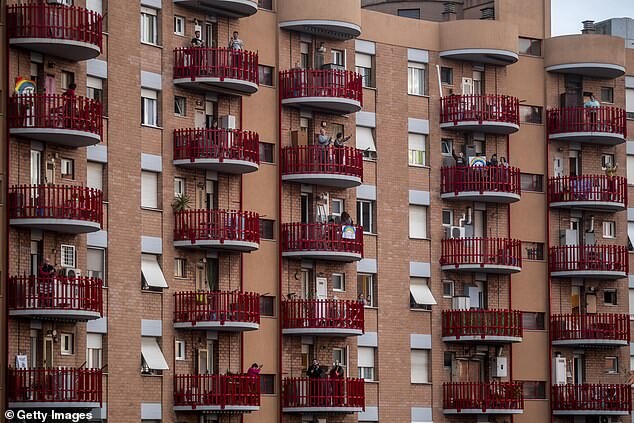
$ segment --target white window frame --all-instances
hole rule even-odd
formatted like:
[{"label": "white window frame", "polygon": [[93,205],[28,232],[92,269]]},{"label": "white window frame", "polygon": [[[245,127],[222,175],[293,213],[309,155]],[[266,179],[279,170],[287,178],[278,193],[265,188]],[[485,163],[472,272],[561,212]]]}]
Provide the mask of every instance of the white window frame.
[{"label": "white window frame", "polygon": [[[375,381],[375,377],[376,359],[375,361],[376,347],[363,347],[359,346],[357,351],[358,355],[357,365],[358,369],[358,377],[367,381]],[[369,359],[366,363],[365,357],[363,357],[367,355],[372,357],[371,363]]]},{"label": "white window frame", "polygon": [[174,260],[174,277],[177,278],[186,278],[186,259],[182,257],[175,257]]},{"label": "white window frame", "polygon": [[[359,216],[362,218],[356,223],[363,227],[364,234],[374,234],[377,228],[373,228],[374,224],[373,219],[374,208],[377,206],[374,200],[357,199],[357,206],[362,208]],[[366,206],[370,208],[370,212],[368,215],[370,220],[369,225],[365,225],[365,222],[362,220],[363,216],[363,207],[367,207]],[[366,230],[369,228],[371,230]]]},{"label": "white window frame", "polygon": [[[332,273],[331,278],[332,276],[332,281],[333,291],[338,292],[345,292],[346,290],[345,275],[344,273]],[[338,284],[336,284],[335,281],[337,279],[341,282]]]},{"label": "white window frame", "polygon": [[[443,298],[453,298],[455,294],[455,282],[452,280],[442,280],[443,292]],[[450,293],[448,294],[447,294],[445,289],[447,286]]]},{"label": "white window frame", "polygon": [[603,360],[607,360],[609,359],[613,360],[613,365],[612,369],[608,369],[604,367],[604,370],[606,374],[618,374],[619,365],[618,364],[618,357],[616,356],[606,356]]},{"label": "white window frame", "polygon": [[61,158],[60,163],[60,172],[62,177],[67,178],[73,178],[74,174],[74,159],[65,158]]},{"label": "white window frame", "polygon": [[158,33],[158,13],[156,9],[145,7],[141,7],[140,12],[140,42],[153,45],[158,45],[159,34]]},{"label": "white window frame", "polygon": [[634,288],[630,288],[628,289],[629,299],[629,310],[630,320],[634,320]]},{"label": "white window frame", "polygon": [[87,164],[87,173],[86,186],[90,188],[97,189],[103,191],[103,175],[104,165],[98,162],[88,161]]},{"label": "white window frame", "polygon": [[[374,291],[376,280],[376,274],[372,273],[365,273],[361,272],[356,275],[362,274],[360,275],[369,276],[368,292],[367,292],[370,297],[370,301],[369,303],[365,303],[365,307],[371,308],[376,307],[378,307],[374,304],[376,303],[374,296]],[[357,292],[359,291],[358,284],[357,286]],[[367,298],[367,294],[365,298],[363,299]]]},{"label": "white window frame", "polygon": [[[341,66],[346,67],[346,54],[345,50],[335,49],[331,49],[331,59],[333,64]],[[339,59],[340,57],[341,61],[339,62],[338,58]]]},{"label": "white window frame", "polygon": [[634,155],[627,155],[626,162],[627,181],[628,185],[634,185]]},{"label": "white window frame", "polygon": [[615,158],[614,154],[603,153],[601,157],[601,166],[602,170],[605,170],[609,167],[607,166],[612,167],[614,166]]},{"label": "white window frame", "polygon": [[185,178],[179,177],[174,177],[174,196],[177,197],[185,194]]},{"label": "white window frame", "polygon": [[426,167],[426,134],[408,133],[408,165],[416,167]]},{"label": "white window frame", "polygon": [[[409,239],[427,239],[428,235],[427,227],[428,221],[428,207],[419,205],[409,204]],[[422,222],[420,221],[422,217]]]},{"label": "white window frame", "polygon": [[427,91],[426,88],[426,66],[424,63],[414,62],[408,62],[408,76],[407,80],[408,84],[407,91],[408,95],[425,96]]},{"label": "white window frame", "polygon": [[103,286],[107,286],[106,279],[106,263],[105,265],[106,257],[106,251],[104,248],[100,248],[88,246],[87,249],[87,256],[86,267],[87,277],[94,277],[94,270],[88,268],[88,251],[98,251],[101,256],[100,258],[102,270],[101,269],[102,276],[99,278],[102,280]]},{"label": "white window frame", "polygon": [[[141,171],[141,207],[151,209],[158,209],[158,189],[159,173],[155,172],[145,171]],[[150,195],[152,196],[150,199]]]},{"label": "white window frame", "polygon": [[145,126],[158,127],[158,91],[149,89],[143,88],[141,90],[141,99],[142,107],[141,120],[141,124]]},{"label": "white window frame", "polygon": [[175,340],[175,361],[185,361],[186,359],[186,342],[183,340]]},{"label": "white window frame", "polygon": [[174,15],[174,34],[180,36],[185,36],[186,26],[186,21],[185,17],[177,15]]},{"label": "white window frame", "polygon": [[[345,200],[344,199],[336,198],[332,198],[331,203],[330,214],[333,216],[340,217],[342,212],[344,211]],[[338,204],[338,211],[335,211],[335,204]]]},{"label": "white window frame", "polygon": [[[355,53],[355,71],[362,76],[362,86],[365,88],[374,88],[373,73],[374,75],[373,64],[373,55],[365,53]],[[365,70],[369,70],[369,74],[366,74]]]},{"label": "white window frame", "polygon": [[603,227],[603,238],[613,239],[616,238],[616,222],[614,221],[604,221],[602,225]]},{"label": "white window frame", "polygon": [[[452,157],[453,147],[453,140],[449,139],[441,139],[441,155],[447,157]],[[446,149],[449,151],[444,151],[445,146],[449,147]]]},{"label": "white window frame", "polygon": [[[454,218],[454,210],[452,209],[442,209],[441,216],[442,227],[448,227],[453,226]],[[446,213],[447,214],[448,214],[450,221],[450,223],[445,223],[444,218]]]},{"label": "white window frame", "polygon": [[[428,349],[413,349],[413,347],[410,351],[410,363],[411,367],[410,376],[411,376],[410,380],[412,384],[430,384],[430,355]],[[417,374],[416,369],[423,370],[423,366],[419,363],[415,363],[415,359],[421,362],[426,366],[425,370],[426,374]]]},{"label": "white window frame", "polygon": [[[101,369],[103,365],[103,335],[96,333],[87,333],[86,340],[87,338],[86,347],[86,368],[93,369]],[[97,353],[97,362],[95,363],[94,357],[93,353]],[[97,339],[97,342],[92,342],[90,339],[92,338]],[[90,346],[97,343],[98,347]]]},{"label": "white window frame", "polygon": [[174,96],[174,115],[180,117],[186,117],[187,102],[187,98],[183,96]]},{"label": "white window frame", "polygon": [[[61,267],[66,268],[76,268],[76,246],[70,245],[62,244],[60,248],[60,259]],[[67,261],[70,257],[71,261]]]},{"label": "white window frame", "polygon": [[[86,82],[86,97],[95,100],[101,101],[103,98],[103,79],[88,75]],[[100,92],[100,97],[98,100],[94,94],[96,92]]]},{"label": "white window frame", "polygon": [[[347,347],[335,347],[337,348],[333,348],[332,353],[333,363],[337,361],[339,361],[339,363],[344,369],[347,377],[348,373],[349,351]],[[337,354],[341,359],[340,360],[335,359]]]},{"label": "white window frame", "polygon": [[[101,15],[103,14],[103,4],[102,0],[86,0],[86,9],[97,13]],[[72,5],[72,0],[66,0],[67,3],[71,3],[68,5]]]},{"label": "white window frame", "polygon": [[627,118],[630,119],[634,119],[634,88],[626,88],[625,92],[626,96],[626,108]]},{"label": "white window frame", "polygon": [[[74,354],[74,333],[60,333],[60,354],[68,356]],[[68,349],[66,345],[66,344],[68,344]]]}]

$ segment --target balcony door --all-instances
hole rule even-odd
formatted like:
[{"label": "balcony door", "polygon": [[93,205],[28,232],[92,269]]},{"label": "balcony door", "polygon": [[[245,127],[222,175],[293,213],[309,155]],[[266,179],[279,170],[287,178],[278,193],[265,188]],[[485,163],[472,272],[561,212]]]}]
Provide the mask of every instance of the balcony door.
[{"label": "balcony door", "polygon": [[583,354],[574,354],[573,359],[573,384],[583,384],[585,380],[585,358]]},{"label": "balcony door", "polygon": [[30,181],[31,185],[39,185],[41,182],[41,152],[37,150],[31,150],[30,159]]},{"label": "balcony door", "polygon": [[581,161],[580,152],[576,150],[570,150],[569,155],[569,176],[579,176],[581,173]]},{"label": "balcony door", "polygon": [[37,329],[31,329],[30,331],[29,360],[27,363],[28,368],[36,368],[41,366],[39,360],[42,353],[42,344],[37,342],[41,335],[41,331]]},{"label": "balcony door", "polygon": [[206,348],[200,348],[196,350],[196,373],[200,375],[212,374],[216,374],[215,371],[214,360],[216,348],[215,349],[214,341],[208,339],[207,343]]},{"label": "balcony door", "polygon": [[481,360],[461,359],[456,360],[458,382],[481,382],[483,379],[482,370],[483,368]]},{"label": "balcony door", "polygon": [[301,274],[302,280],[302,290],[301,294],[303,299],[309,299],[314,297],[315,286],[313,274],[312,269],[302,268],[301,270],[302,276]]},{"label": "balcony door", "polygon": [[482,309],[486,308],[484,292],[485,290],[484,282],[475,282],[474,285],[470,285],[466,287],[467,292],[465,293],[469,296],[470,302],[470,309]]},{"label": "balcony door", "polygon": [[54,348],[53,337],[50,335],[46,335],[43,340],[43,353],[42,368],[53,368],[53,360]]},{"label": "balcony door", "polygon": [[561,95],[560,102],[560,107],[577,107],[582,105],[583,101],[583,88],[582,90],[583,82],[581,75],[568,74],[564,74],[564,80],[565,92]]},{"label": "balcony door", "polygon": [[206,126],[207,120],[206,116],[205,111],[200,109],[196,109],[195,111],[194,120],[194,125],[196,129],[205,128]]}]

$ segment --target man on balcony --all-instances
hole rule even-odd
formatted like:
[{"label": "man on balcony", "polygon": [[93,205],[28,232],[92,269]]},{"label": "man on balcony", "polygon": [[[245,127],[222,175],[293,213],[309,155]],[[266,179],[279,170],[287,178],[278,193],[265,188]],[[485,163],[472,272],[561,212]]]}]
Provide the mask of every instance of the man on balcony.
[{"label": "man on balcony", "polygon": [[590,126],[590,131],[597,131],[597,116],[598,110],[601,106],[598,100],[596,100],[592,93],[589,93],[589,98],[584,104],[584,108],[586,112],[586,115],[589,120]]},{"label": "man on balcony", "polygon": [[53,305],[53,286],[55,273],[55,269],[53,265],[51,265],[49,259],[45,258],[44,262],[40,268],[38,276],[39,280],[39,287],[40,307],[45,308],[51,308]]}]

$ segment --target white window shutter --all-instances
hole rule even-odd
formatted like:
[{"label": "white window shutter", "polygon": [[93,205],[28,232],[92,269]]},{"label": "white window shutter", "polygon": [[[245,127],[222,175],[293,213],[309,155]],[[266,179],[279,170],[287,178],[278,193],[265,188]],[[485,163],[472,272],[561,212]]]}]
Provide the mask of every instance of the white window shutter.
[{"label": "white window shutter", "polygon": [[143,171],[141,181],[141,203],[142,207],[153,208],[158,208],[158,174],[153,172],[147,172]]},{"label": "white window shutter", "polygon": [[427,211],[425,206],[421,206],[409,205],[409,236],[412,238],[426,238],[426,230],[427,224],[426,219]]},{"label": "white window shutter", "polygon": [[428,350],[411,349],[411,383],[429,383],[429,373],[428,366],[429,356]]}]

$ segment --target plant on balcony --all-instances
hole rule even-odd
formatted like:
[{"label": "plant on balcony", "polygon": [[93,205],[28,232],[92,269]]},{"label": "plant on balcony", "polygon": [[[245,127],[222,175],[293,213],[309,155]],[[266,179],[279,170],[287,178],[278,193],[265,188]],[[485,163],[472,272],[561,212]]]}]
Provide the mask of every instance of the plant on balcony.
[{"label": "plant on balcony", "polygon": [[171,205],[174,211],[177,212],[181,212],[188,209],[191,202],[191,199],[185,194],[180,194],[176,196],[175,197]]},{"label": "plant on balcony", "polygon": [[605,172],[608,177],[613,177],[616,175],[618,168],[618,164],[615,163],[614,165],[610,166],[606,166],[606,168]]}]

